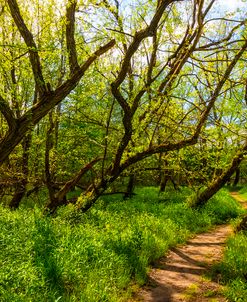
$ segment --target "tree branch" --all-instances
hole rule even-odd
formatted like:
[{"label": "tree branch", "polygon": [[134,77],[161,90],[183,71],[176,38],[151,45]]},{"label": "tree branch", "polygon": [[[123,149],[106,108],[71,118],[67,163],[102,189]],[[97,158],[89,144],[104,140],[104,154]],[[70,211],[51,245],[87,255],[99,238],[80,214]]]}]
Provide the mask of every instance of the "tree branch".
[{"label": "tree branch", "polygon": [[77,85],[85,73],[94,62],[99,57],[105,53],[115,45],[115,40],[112,40],[97,50],[81,65],[79,69],[75,71],[71,77],[58,87],[55,91],[48,95],[43,96],[40,101],[24,114],[20,119],[21,122],[31,118],[34,125],[44,116],[49,112],[49,110],[55,106],[63,100]]},{"label": "tree branch", "polygon": [[[246,21],[241,21],[239,24],[232,28],[233,29],[229,32],[228,36],[227,36],[222,39],[205,45],[200,46],[194,50],[198,51],[205,50],[213,46],[217,46],[221,44],[230,40],[234,34],[237,29],[238,29],[246,23]],[[208,22],[211,20],[206,21]],[[204,25],[206,24],[205,22]]]},{"label": "tree branch", "polygon": [[60,201],[64,198],[67,193],[70,192],[73,187],[78,183],[85,173],[89,171],[95,164],[101,160],[103,159],[101,158],[96,158],[94,159],[80,170],[71,180],[66,183],[56,195],[55,198],[56,198]]},{"label": "tree branch", "polygon": [[79,68],[77,57],[77,54],[75,40],[75,13],[77,2],[76,0],[70,0],[66,8],[66,42],[68,54],[70,69],[72,75],[74,71]]},{"label": "tree branch", "polygon": [[10,131],[15,128],[16,124],[16,119],[13,112],[9,106],[6,100],[1,96],[0,97],[0,111],[3,115],[7,122]]},{"label": "tree branch", "polygon": [[110,42],[101,47],[93,53],[70,78],[61,85],[53,92],[44,94],[40,97],[40,101],[34,105],[21,117],[17,120],[19,128],[15,129],[7,134],[0,143],[0,166],[3,162],[13,150],[16,145],[22,140],[29,128],[38,123],[50,110],[64,99],[76,86],[87,70],[92,64],[95,60],[105,53],[115,45],[115,40],[111,40]]},{"label": "tree branch", "polygon": [[209,101],[206,109],[202,114],[199,122],[195,131],[194,136],[198,137],[201,130],[215,102],[218,97],[223,86],[230,75],[233,69],[237,62],[246,50],[247,48],[247,40],[246,40],[240,51],[236,54],[227,68],[222,78],[219,82],[214,91]]},{"label": "tree branch", "polygon": [[223,172],[213,181],[209,185],[205,190],[201,192],[193,202],[192,205],[194,207],[198,207],[204,205],[221,187],[225,185],[225,184],[236,170],[239,166],[244,157],[247,153],[247,140],[246,140],[244,145],[241,149],[237,151],[231,162]]},{"label": "tree branch", "polygon": [[20,12],[20,10],[16,0],[7,0],[8,5],[10,9],[11,14],[18,29],[26,44],[28,48],[30,62],[31,64],[35,82],[39,91],[41,95],[47,92],[45,82],[43,77],[41,65],[37,47],[32,34],[27,27]]},{"label": "tree branch", "polygon": [[136,32],[132,42],[126,50],[124,58],[117,77],[114,82],[111,83],[111,90],[113,95],[120,105],[124,111],[123,122],[125,132],[115,156],[114,165],[111,174],[113,175],[117,173],[120,166],[120,164],[123,153],[127,146],[131,138],[132,134],[132,118],[134,114],[138,104],[139,99],[146,92],[143,90],[136,96],[132,109],[121,93],[119,89],[120,86],[126,77],[130,67],[130,62],[133,56],[138,49],[141,43],[145,38],[155,36],[158,25],[160,21],[167,6],[177,0],[161,0],[158,4],[156,11],[150,23],[146,28]]},{"label": "tree branch", "polygon": [[131,59],[135,53],[138,49],[141,43],[145,38],[153,36],[155,33],[159,22],[167,6],[173,2],[176,2],[176,0],[162,0],[159,4],[155,13],[150,23],[146,28],[136,32],[132,42],[129,46],[125,54],[120,70],[116,79],[111,85],[112,94],[116,99],[119,103],[124,111],[125,112],[131,110],[128,104],[121,94],[119,90],[119,86],[121,85],[125,78],[129,69]]},{"label": "tree branch", "polygon": [[218,97],[223,86],[228,78],[234,67],[247,48],[247,39],[239,52],[238,52],[229,65],[224,74],[222,78],[215,89],[208,103],[207,108],[203,112],[195,129],[194,134],[190,138],[177,142],[173,143],[169,142],[151,147],[130,157],[124,162],[120,165],[119,170],[122,171],[131,165],[147,157],[157,153],[170,151],[174,150],[178,150],[187,146],[191,145],[196,144],[202,128],[205,123],[212,108],[215,102]]}]

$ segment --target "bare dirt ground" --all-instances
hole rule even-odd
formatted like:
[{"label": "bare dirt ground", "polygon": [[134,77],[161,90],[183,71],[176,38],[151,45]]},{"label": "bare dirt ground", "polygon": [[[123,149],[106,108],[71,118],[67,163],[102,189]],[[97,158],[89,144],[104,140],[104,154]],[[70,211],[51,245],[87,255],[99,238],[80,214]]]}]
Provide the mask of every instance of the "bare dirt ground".
[{"label": "bare dirt ground", "polygon": [[[215,281],[210,280],[207,276],[213,264],[217,262],[221,259],[226,239],[232,232],[230,225],[222,225],[206,233],[200,234],[188,241],[186,245],[174,248],[169,252],[167,256],[160,259],[150,271],[148,285],[138,292],[132,301],[155,302],[180,302],[184,301],[189,302],[223,302],[227,301],[221,293],[223,288],[219,283],[220,279],[220,275],[216,276]],[[231,195],[246,207],[245,201],[234,191]]]},{"label": "bare dirt ground", "polygon": [[238,192],[232,192],[230,193],[233,198],[234,198],[243,205],[243,207],[247,209],[247,201],[242,198],[239,194]]}]

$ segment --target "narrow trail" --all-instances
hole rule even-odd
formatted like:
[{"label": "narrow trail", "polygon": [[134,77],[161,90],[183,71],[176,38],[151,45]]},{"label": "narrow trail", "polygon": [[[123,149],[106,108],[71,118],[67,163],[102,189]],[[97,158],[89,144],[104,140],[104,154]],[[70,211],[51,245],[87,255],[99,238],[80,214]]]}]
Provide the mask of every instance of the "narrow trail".
[{"label": "narrow trail", "polygon": [[247,200],[246,200],[240,196],[241,195],[237,192],[231,192],[230,195],[234,198],[241,204],[242,204],[242,205],[246,210],[247,208]]},{"label": "narrow trail", "polygon": [[[226,302],[227,300],[221,295],[222,287],[219,283],[220,279],[220,274],[215,281],[210,280],[206,276],[213,264],[221,260],[226,239],[231,235],[233,229],[228,225],[222,225],[206,233],[200,234],[189,240],[186,245],[171,249],[167,256],[160,259],[152,269],[149,274],[149,282],[147,286],[137,293],[133,301],[154,302]],[[234,192],[230,194],[243,205],[247,209],[247,201],[242,199],[238,193]]]}]

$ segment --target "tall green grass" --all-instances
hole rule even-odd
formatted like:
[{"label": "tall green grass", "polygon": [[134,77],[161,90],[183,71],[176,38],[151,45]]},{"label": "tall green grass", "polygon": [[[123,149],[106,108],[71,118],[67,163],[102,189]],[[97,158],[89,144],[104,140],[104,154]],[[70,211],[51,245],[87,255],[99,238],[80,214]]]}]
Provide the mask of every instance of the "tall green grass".
[{"label": "tall green grass", "polygon": [[[236,234],[235,234],[228,239],[226,247],[223,258],[220,264],[215,267],[216,271],[221,274],[222,281],[226,286],[225,294],[229,301],[236,302],[247,302],[247,231],[242,231]],[[238,191],[247,201],[247,187],[245,186]],[[237,225],[238,221],[235,222]]]},{"label": "tall green grass", "polygon": [[247,232],[241,232],[228,239],[227,244],[222,262],[216,266],[216,272],[221,275],[222,281],[226,286],[225,294],[229,301],[238,302],[247,302]]},{"label": "tall green grass", "polygon": [[158,189],[150,187],[136,190],[137,195],[130,199],[124,201],[118,196],[110,196],[103,198],[86,214],[78,213],[72,205],[60,209],[55,217],[44,217],[39,209],[35,208],[31,210],[24,207],[14,212],[0,206],[0,302],[58,301],[83,302],[126,301],[131,294],[133,284],[141,285],[145,283],[149,264],[164,254],[170,247],[183,242],[195,232],[201,232],[206,230],[216,223],[223,223],[233,217],[237,217],[241,211],[235,201],[223,190],[218,194],[200,211],[189,208],[184,201],[190,193],[188,189],[184,189],[180,192],[158,194]]}]

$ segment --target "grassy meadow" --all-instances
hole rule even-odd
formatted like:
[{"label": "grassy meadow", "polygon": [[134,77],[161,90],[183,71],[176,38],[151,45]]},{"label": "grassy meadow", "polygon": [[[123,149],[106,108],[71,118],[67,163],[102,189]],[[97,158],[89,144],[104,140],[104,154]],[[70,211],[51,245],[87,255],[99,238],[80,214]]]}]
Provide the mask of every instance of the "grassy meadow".
[{"label": "grassy meadow", "polygon": [[[40,208],[28,208],[25,204],[18,210],[12,211],[0,205],[0,302],[32,302],[58,301],[83,302],[126,301],[137,287],[145,283],[149,265],[167,252],[170,247],[183,243],[195,233],[206,231],[214,225],[223,223],[239,216],[242,212],[239,206],[228,194],[226,190],[222,190],[204,207],[199,210],[192,209],[184,202],[191,192],[185,188],[178,192],[169,192],[158,194],[158,189],[153,187],[144,187],[136,190],[136,194],[132,199],[124,200],[118,195],[102,197],[91,210],[84,214],[76,212],[72,205],[60,209],[55,217],[43,216]],[[247,240],[244,234],[239,234],[236,238],[229,240],[229,251],[233,246],[234,254],[247,247]],[[245,272],[247,268],[246,258],[242,254],[241,263],[229,264],[230,259],[225,261],[230,265],[224,268],[225,274],[229,274],[234,264],[237,278],[239,273],[239,265]]]}]

